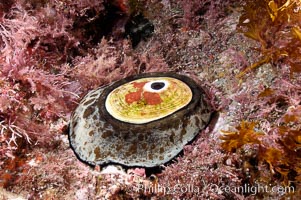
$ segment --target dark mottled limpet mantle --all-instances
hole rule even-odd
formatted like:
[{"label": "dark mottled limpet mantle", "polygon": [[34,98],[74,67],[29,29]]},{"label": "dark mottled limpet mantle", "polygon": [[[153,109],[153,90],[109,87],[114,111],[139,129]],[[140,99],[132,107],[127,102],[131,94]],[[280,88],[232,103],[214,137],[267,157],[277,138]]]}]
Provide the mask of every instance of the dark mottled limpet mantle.
[{"label": "dark mottled limpet mantle", "polygon": [[[116,163],[128,166],[133,166],[154,167],[166,163],[176,156],[183,148],[183,146],[193,139],[209,122],[212,111],[211,107],[207,104],[205,94],[203,91],[193,80],[186,76],[173,73],[156,72],[156,73],[141,74],[123,79],[107,86],[101,87],[88,93],[82,100],[71,117],[70,124],[69,138],[72,147],[77,156],[82,160],[93,165],[101,165],[111,163]],[[147,121],[140,124],[121,121],[115,118],[107,111],[105,103],[109,94],[115,89],[128,83],[142,85],[140,89],[130,89],[130,93],[139,93],[138,97],[142,99],[135,100],[130,99],[125,101],[121,98],[117,101],[118,105],[126,102],[131,106],[141,106],[141,102],[152,109],[152,106],[160,107],[162,102],[170,97],[175,98],[185,98],[177,94],[176,86],[173,92],[174,96],[168,93],[163,91],[164,81],[168,81],[173,84],[172,78],[178,80],[186,85],[190,88],[192,96],[187,104],[170,114],[152,121]],[[156,84],[150,84],[150,90],[152,95],[159,100],[155,101],[147,100],[149,95],[144,95],[146,80],[150,77],[156,78]],[[152,90],[159,90],[158,95]],[[163,80],[157,81],[159,76]],[[140,107],[135,107],[139,112]],[[139,91],[142,91],[140,95]]]}]

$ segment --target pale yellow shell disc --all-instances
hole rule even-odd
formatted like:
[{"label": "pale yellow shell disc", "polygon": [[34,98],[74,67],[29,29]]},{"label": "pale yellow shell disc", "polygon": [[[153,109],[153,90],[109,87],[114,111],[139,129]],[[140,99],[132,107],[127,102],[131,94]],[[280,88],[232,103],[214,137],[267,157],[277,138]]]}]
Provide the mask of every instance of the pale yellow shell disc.
[{"label": "pale yellow shell disc", "polygon": [[192,92],[189,86],[185,83],[177,79],[169,77],[150,77],[148,78],[141,78],[122,85],[110,92],[105,101],[105,106],[109,114],[115,118],[121,121],[136,124],[141,124],[146,123],[163,118],[175,112],[189,104],[192,98]]}]

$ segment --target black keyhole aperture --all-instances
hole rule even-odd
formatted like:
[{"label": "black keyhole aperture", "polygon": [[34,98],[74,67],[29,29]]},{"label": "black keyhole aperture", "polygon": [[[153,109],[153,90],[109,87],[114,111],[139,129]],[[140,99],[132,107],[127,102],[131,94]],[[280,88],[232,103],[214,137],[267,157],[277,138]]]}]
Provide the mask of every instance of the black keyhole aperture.
[{"label": "black keyhole aperture", "polygon": [[163,88],[165,85],[165,83],[163,82],[155,82],[151,84],[151,88],[155,90],[159,90]]}]

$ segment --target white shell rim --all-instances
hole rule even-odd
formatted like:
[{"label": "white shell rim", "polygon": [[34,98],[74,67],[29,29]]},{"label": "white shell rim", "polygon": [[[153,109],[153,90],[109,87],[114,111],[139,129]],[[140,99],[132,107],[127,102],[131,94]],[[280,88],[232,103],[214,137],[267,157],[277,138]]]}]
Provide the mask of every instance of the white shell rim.
[{"label": "white shell rim", "polygon": [[[157,93],[163,92],[164,90],[168,89],[169,83],[170,85],[169,81],[163,79],[173,79],[184,84],[187,89],[188,92],[190,93],[189,98],[186,103],[181,106],[178,106],[176,110],[173,110],[164,115],[159,116],[151,118],[138,118],[140,119],[134,118],[127,118],[122,116],[115,113],[112,105],[110,104],[108,99],[110,99],[112,93],[120,87],[121,86],[117,87],[108,94],[105,101],[105,108],[110,115],[114,118],[120,121],[129,123],[134,124],[143,124],[158,120],[167,117],[183,108],[188,105],[191,101],[193,97],[193,94],[191,89],[187,83],[183,82],[183,81],[173,77],[145,77],[147,78],[142,78],[131,81],[124,84],[129,84],[137,81],[143,79],[155,79],[154,81],[150,81],[150,82],[144,85],[143,89],[149,90],[153,90],[151,87],[151,83],[161,81],[159,82],[164,82],[165,84],[164,88],[160,89]],[[150,84],[147,86],[145,85]]]}]

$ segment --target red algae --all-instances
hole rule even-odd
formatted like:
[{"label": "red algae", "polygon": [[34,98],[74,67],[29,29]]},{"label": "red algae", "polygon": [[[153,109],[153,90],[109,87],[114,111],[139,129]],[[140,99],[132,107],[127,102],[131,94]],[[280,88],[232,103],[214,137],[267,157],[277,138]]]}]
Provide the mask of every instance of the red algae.
[{"label": "red algae", "polygon": [[130,104],[134,102],[139,102],[137,101],[145,100],[146,104],[151,105],[156,105],[161,103],[162,101],[160,94],[151,92],[143,91],[143,88],[146,83],[147,82],[141,82],[139,83],[135,82],[133,83],[132,83],[134,87],[138,89],[139,90],[135,92],[131,92],[125,95],[125,101]]},{"label": "red algae", "polygon": [[162,100],[159,94],[157,93],[148,92],[144,92],[143,95],[143,96],[145,100],[148,105],[156,105],[161,103],[162,101]]},{"label": "red algae", "polygon": [[[9,0],[5,2],[0,2],[0,91],[0,196],[8,199],[9,193],[15,193],[21,199],[144,199],[280,199],[301,199],[300,134],[300,103],[300,34],[300,3],[296,1],[279,0],[249,1],[220,0],[216,1],[202,0],[176,1],[172,0],[152,1],[114,1],[110,3],[94,0],[66,1]],[[70,114],[79,101],[89,90],[122,78],[139,73],[165,71],[188,72],[201,79],[200,84],[208,89],[207,93],[212,96],[210,100],[219,111],[219,117],[214,127],[209,127],[201,132],[197,140],[185,147],[182,155],[159,172],[145,169],[146,173],[133,174],[133,169],[127,172],[123,170],[111,171],[107,174],[101,174],[99,167],[93,169],[79,162],[74,156],[65,133]],[[156,30],[151,38],[143,37],[134,48],[123,30],[133,10],[135,14],[140,13],[152,22]],[[152,94],[147,97],[138,92],[127,100],[132,103],[141,99],[149,99],[148,103],[157,103],[161,100]],[[249,188],[249,190],[237,191],[236,188]],[[261,186],[268,189],[259,191]],[[258,188],[257,193],[250,190]],[[280,190],[270,192],[275,188]],[[227,189],[233,189],[230,193]]]},{"label": "red algae", "polygon": [[279,62],[289,64],[291,73],[301,73],[300,60],[301,35],[300,26],[301,26],[300,21],[301,17],[300,8],[300,1],[296,0],[291,1],[289,0],[257,0],[255,1],[246,1],[238,26],[238,30],[242,32],[247,36],[259,42],[260,46],[259,50],[262,54],[261,58],[256,62],[241,72],[238,76],[241,77],[247,72],[269,62],[274,63]]},{"label": "red algae", "polygon": [[135,88],[137,88],[140,92],[144,86],[146,83],[147,82],[134,82],[132,83]]},{"label": "red algae", "polygon": [[132,104],[131,103],[140,101],[142,96],[142,92],[140,91],[135,91],[137,92],[132,92],[125,95],[125,100],[128,104]]},{"label": "red algae", "polygon": [[125,95],[125,101],[130,104],[134,102],[137,102],[141,100],[143,91],[143,88],[146,83],[147,82],[134,82],[132,83],[134,87],[138,89],[136,92],[132,92]]}]

